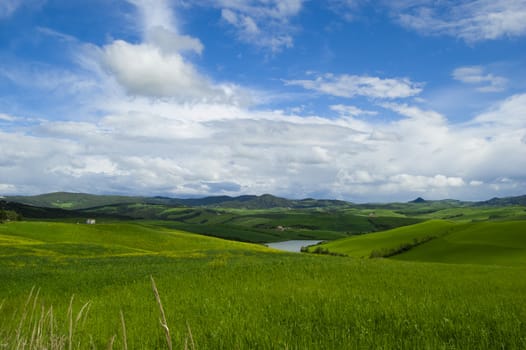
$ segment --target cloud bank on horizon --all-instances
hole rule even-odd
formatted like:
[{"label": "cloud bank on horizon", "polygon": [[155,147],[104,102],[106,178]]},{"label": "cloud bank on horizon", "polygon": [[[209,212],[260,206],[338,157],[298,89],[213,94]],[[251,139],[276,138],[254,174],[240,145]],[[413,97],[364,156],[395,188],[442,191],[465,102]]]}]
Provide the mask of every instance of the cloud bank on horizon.
[{"label": "cloud bank on horizon", "polygon": [[354,201],[384,201],[407,200],[420,196],[427,198],[483,199],[526,194],[526,0],[481,0],[437,2],[427,0],[365,1],[329,0],[325,2],[261,0],[233,1],[132,0],[73,3],[62,0],[4,0],[0,4],[0,194],[33,194],[56,191],[182,196],[258,194],[268,193],[293,198],[336,198]]}]

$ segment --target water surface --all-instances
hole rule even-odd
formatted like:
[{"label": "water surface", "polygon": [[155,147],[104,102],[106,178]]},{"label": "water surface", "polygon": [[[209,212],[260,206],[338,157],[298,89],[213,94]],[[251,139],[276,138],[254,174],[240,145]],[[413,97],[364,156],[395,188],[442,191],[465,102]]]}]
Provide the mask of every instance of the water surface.
[{"label": "water surface", "polygon": [[272,248],[289,252],[300,252],[301,248],[301,247],[306,246],[313,245],[318,243],[322,241],[319,240],[290,240],[288,241],[269,243],[266,244],[267,246]]}]

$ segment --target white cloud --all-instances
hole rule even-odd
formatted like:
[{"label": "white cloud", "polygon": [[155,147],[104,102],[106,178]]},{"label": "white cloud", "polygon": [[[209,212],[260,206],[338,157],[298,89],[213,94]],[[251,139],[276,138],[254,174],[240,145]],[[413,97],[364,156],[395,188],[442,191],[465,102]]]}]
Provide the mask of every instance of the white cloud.
[{"label": "white cloud", "polygon": [[253,0],[249,1],[225,0],[210,2],[212,6],[221,8],[221,16],[224,21],[235,28],[236,34],[239,40],[246,43],[268,49],[273,52],[278,52],[284,48],[289,48],[293,46],[293,38],[292,34],[295,30],[289,21],[301,11],[304,0]]},{"label": "white cloud", "polygon": [[460,177],[450,177],[440,174],[432,176],[428,176],[404,174],[397,174],[389,177],[388,186],[392,186],[394,185],[397,191],[404,189],[409,191],[424,192],[429,191],[429,189],[437,188],[460,187],[464,186],[465,184],[464,180]]},{"label": "white cloud", "polygon": [[114,162],[102,155],[93,156],[89,155],[78,159],[73,159],[69,164],[56,166],[49,169],[49,173],[56,173],[60,175],[71,176],[77,178],[91,174],[100,174],[112,176],[119,176],[126,175],[128,172],[120,171]]},{"label": "white cloud", "polygon": [[0,113],[0,121],[9,122],[13,122],[18,120],[19,118],[3,113]]},{"label": "white cloud", "polygon": [[142,24],[142,31],[145,42],[155,45],[166,53],[194,52],[200,55],[205,48],[199,39],[186,35],[180,34],[177,22],[175,18],[172,10],[167,0],[127,0],[134,5],[135,5],[139,13]]},{"label": "white cloud", "polygon": [[469,84],[476,85],[478,91],[485,92],[496,92],[501,91],[505,89],[508,80],[502,77],[493,75],[494,74],[485,73],[484,68],[480,66],[468,66],[466,67],[460,67],[455,69],[452,74],[453,78],[459,81]]},{"label": "white cloud", "polygon": [[[500,127],[505,126],[506,128],[511,127],[516,127],[515,131],[519,130],[522,128],[526,127],[526,94],[517,94],[512,96],[511,96],[497,104],[490,110],[477,116],[473,121],[479,123],[491,124],[492,127]],[[506,129],[511,131],[512,129]]]},{"label": "white cloud", "polygon": [[375,111],[363,110],[355,106],[338,104],[339,105],[332,105],[331,104],[330,109],[339,113],[340,115],[345,116],[351,116],[370,115],[368,116],[376,115],[379,113]]},{"label": "white cloud", "polygon": [[236,27],[240,30],[250,35],[257,35],[260,33],[260,29],[254,20],[250,16],[239,15],[232,11],[228,9],[223,9],[221,13],[223,19],[227,21],[230,24]]},{"label": "white cloud", "polygon": [[189,36],[184,35],[180,35],[170,31],[162,27],[156,27],[150,29],[148,33],[148,41],[154,43],[165,52],[169,53],[174,52],[184,52],[189,51],[201,54],[204,49],[203,44],[199,40]]},{"label": "white cloud", "polygon": [[[137,7],[138,16],[141,22],[141,31],[143,35],[143,43],[131,43],[121,40],[115,40],[102,48],[91,46],[86,48],[87,53],[80,58],[82,65],[98,74],[99,78],[108,82],[113,78],[125,91],[129,95],[136,97],[144,96],[152,98],[172,99],[181,103],[216,103],[249,104],[253,103],[253,92],[230,83],[217,83],[199,72],[198,68],[186,57],[184,53],[191,52],[201,54],[204,48],[200,40],[180,33],[174,13],[166,0],[157,1],[149,0],[128,0]],[[103,68],[102,73],[99,66]]]},{"label": "white cloud", "polygon": [[104,47],[103,54],[103,62],[117,80],[130,94],[157,97],[171,97],[181,100],[227,100],[233,98],[234,86],[215,86],[209,80],[198,73],[192,64],[187,61],[178,53],[166,54],[155,46],[144,44],[134,45],[118,39],[111,44]]},{"label": "white cloud", "polygon": [[[516,192],[518,187],[526,190],[526,173],[522,164],[526,156],[526,146],[521,140],[526,134],[526,118],[519,118],[526,105],[526,97],[519,95],[503,101],[468,124],[451,127],[445,117],[436,112],[404,104],[387,104],[383,106],[400,114],[402,119],[395,121],[356,122],[351,118],[300,117],[279,112],[249,110],[231,105],[202,103],[184,104],[171,100],[155,100],[144,98],[110,101],[102,107],[106,114],[95,122],[46,122],[24,133],[1,133],[0,140],[2,173],[0,183],[10,183],[19,190],[32,191],[23,186],[32,182],[39,192],[60,189],[94,192],[114,192],[150,194],[189,195],[268,193],[292,197],[319,196],[357,200],[405,200],[417,196],[429,198],[483,198]],[[505,119],[510,114],[513,124]]]},{"label": "white cloud", "polygon": [[406,78],[383,78],[367,76],[349,75],[345,74],[341,75],[336,75],[328,73],[326,74],[317,76],[313,79],[295,80],[286,80],[284,84],[289,85],[301,86],[306,89],[334,96],[350,98],[357,96],[364,96],[372,98],[387,99],[405,98],[419,94],[422,90],[422,84],[413,82]]},{"label": "white cloud", "polygon": [[497,39],[503,37],[518,37],[526,34],[526,3],[522,0],[471,0],[453,4],[449,2],[435,2],[427,0],[401,0],[390,2],[388,6],[395,10],[395,14],[402,25],[426,34],[442,34],[455,36],[469,42]]},{"label": "white cloud", "polygon": [[394,111],[399,114],[406,117],[415,119],[424,120],[427,122],[432,122],[436,123],[441,124],[445,123],[446,119],[444,116],[437,112],[432,110],[425,111],[418,107],[414,106],[409,106],[408,104],[386,103],[382,103],[381,106],[387,109]]}]

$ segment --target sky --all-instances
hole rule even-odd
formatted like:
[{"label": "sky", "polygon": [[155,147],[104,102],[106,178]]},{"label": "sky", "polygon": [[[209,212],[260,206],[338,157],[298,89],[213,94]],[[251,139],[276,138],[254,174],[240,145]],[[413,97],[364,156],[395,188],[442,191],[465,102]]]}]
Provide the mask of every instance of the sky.
[{"label": "sky", "polygon": [[37,194],[58,191],[155,196],[188,197],[268,193],[289,198],[329,198],[360,202],[406,201],[416,198],[477,200],[526,194],[526,0],[318,0],[0,0],[0,195]]}]

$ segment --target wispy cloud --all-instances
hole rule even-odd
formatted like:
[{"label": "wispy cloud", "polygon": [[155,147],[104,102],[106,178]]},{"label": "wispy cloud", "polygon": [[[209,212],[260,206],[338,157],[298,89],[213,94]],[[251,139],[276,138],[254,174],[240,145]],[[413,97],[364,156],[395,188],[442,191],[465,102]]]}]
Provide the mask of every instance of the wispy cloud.
[{"label": "wispy cloud", "polygon": [[328,5],[330,9],[344,18],[349,21],[354,20],[360,13],[360,8],[370,0],[328,0]]},{"label": "wispy cloud", "polygon": [[413,82],[407,78],[383,78],[368,76],[349,75],[345,74],[341,75],[328,74],[318,75],[313,79],[293,80],[286,80],[284,84],[289,85],[300,86],[306,89],[334,96],[350,98],[357,96],[363,96],[372,98],[387,99],[405,98],[417,95],[422,91],[423,84]]},{"label": "wispy cloud", "polygon": [[[470,43],[497,39],[505,37],[518,37],[526,35],[526,2],[522,0],[469,0],[457,2],[452,1],[414,0],[383,0],[375,3],[376,9],[385,10],[400,24],[405,27],[427,35],[446,35],[456,37]],[[371,2],[367,0],[332,0],[328,3],[342,16],[347,19],[353,19],[361,15],[363,7]]]},{"label": "wispy cloud", "polygon": [[8,122],[13,122],[18,120],[19,118],[6,114],[2,113],[0,113],[0,123],[1,121]]},{"label": "wispy cloud", "polygon": [[331,104],[330,109],[337,112],[338,113],[343,116],[359,116],[366,115],[373,116],[371,115],[376,115],[379,113],[376,111],[364,110],[352,105],[345,105],[339,104],[337,105],[332,105]]},{"label": "wispy cloud", "polygon": [[270,50],[272,52],[278,52],[285,48],[289,48],[293,46],[293,37],[294,27],[291,23],[291,19],[300,13],[304,0],[273,0],[267,1],[257,0],[251,1],[221,0],[213,3],[213,6],[221,8],[221,17],[225,22],[234,27],[237,38],[243,42]]},{"label": "wispy cloud", "polygon": [[471,0],[453,4],[449,1],[439,2],[424,0],[400,0],[391,2],[390,6],[399,22],[406,27],[427,34],[451,35],[462,39],[468,42],[476,42],[504,37],[518,37],[526,34],[526,2],[522,0],[502,0],[498,1],[488,0]]},{"label": "wispy cloud", "polygon": [[501,91],[505,89],[507,83],[507,79],[503,77],[498,76],[488,73],[486,73],[484,68],[480,66],[469,66],[467,67],[460,67],[454,70],[452,74],[453,78],[464,83],[468,84],[475,85],[477,90],[483,92],[496,92]]},{"label": "wispy cloud", "polygon": [[0,3],[0,19],[10,17],[22,4],[22,0],[2,0]]}]

